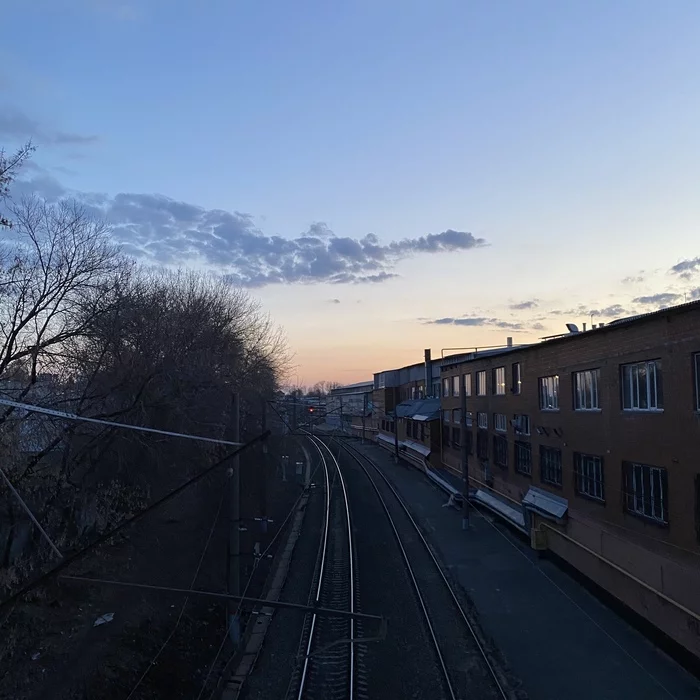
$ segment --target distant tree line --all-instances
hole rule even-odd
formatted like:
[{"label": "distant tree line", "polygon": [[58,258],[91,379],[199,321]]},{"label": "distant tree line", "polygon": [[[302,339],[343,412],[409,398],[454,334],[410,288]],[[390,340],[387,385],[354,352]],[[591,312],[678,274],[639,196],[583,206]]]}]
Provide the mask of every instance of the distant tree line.
[{"label": "distant tree line", "polygon": [[[247,293],[214,276],[198,272],[156,270],[139,265],[112,244],[109,226],[95,219],[76,201],[49,204],[35,197],[11,201],[11,182],[32,150],[29,144],[9,158],[0,153],[0,397],[107,420],[220,438],[229,435],[233,394],[239,394],[243,439],[260,432],[267,401],[275,395],[288,367],[289,355],[283,333]],[[148,500],[203,467],[222,452],[220,447],[42,415],[0,405],[0,444],[2,468],[62,549],[70,548],[139,508]],[[8,489],[0,489],[0,591],[14,587],[47,551]]]}]

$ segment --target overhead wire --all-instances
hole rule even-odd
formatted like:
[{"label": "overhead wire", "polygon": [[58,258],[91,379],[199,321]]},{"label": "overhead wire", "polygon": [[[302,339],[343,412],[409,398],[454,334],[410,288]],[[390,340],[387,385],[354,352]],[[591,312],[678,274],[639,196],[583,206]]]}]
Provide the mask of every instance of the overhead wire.
[{"label": "overhead wire", "polygon": [[[170,633],[147,666],[128,695],[126,700],[130,700],[155,664],[175,634],[184,615],[184,613],[190,599],[189,595],[184,599],[174,626]],[[200,557],[190,584],[189,588],[193,589],[200,572],[204,559],[209,547],[212,537],[221,514],[223,505],[227,490],[222,487],[218,507]],[[230,475],[227,475],[224,484],[230,479]]]},{"label": "overhead wire", "polygon": [[[154,510],[170,501],[192,485],[200,481],[230,459],[248,449],[255,444],[264,440],[271,434],[268,430],[246,443],[189,479],[145,508],[104,533],[95,540],[72,554],[64,557],[61,561],[35,579],[29,582],[0,602],[0,611],[12,603],[47,581],[53,576],[122,530],[140,520]],[[7,622],[9,615],[4,619],[2,625]]]}]

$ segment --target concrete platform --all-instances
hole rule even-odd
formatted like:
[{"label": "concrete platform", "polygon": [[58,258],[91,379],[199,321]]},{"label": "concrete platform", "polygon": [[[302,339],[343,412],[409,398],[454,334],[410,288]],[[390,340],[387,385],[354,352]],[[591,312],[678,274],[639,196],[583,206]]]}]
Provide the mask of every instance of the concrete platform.
[{"label": "concrete platform", "polygon": [[386,452],[373,445],[360,446],[359,441],[354,445],[374,459],[405,499],[448,568],[475,604],[482,628],[498,645],[514,673],[521,678],[524,689],[533,700],[656,700],[660,699],[695,700],[700,699],[700,682],[552,562],[541,558],[494,515],[479,506],[473,510],[470,531],[461,530],[461,513],[451,508],[443,508],[445,493],[416,468],[406,464],[396,465]]}]

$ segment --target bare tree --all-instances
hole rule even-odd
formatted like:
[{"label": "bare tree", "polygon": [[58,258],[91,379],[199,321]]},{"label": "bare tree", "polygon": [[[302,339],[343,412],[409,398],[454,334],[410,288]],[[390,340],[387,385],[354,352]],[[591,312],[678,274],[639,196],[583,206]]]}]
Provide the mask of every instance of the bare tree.
[{"label": "bare tree", "polygon": [[[11,156],[6,156],[4,149],[0,150],[0,202],[6,201],[9,197],[11,184],[24,163],[31,155],[35,149],[30,140],[21,147]],[[10,228],[12,225],[12,221],[0,212],[0,228]]]}]

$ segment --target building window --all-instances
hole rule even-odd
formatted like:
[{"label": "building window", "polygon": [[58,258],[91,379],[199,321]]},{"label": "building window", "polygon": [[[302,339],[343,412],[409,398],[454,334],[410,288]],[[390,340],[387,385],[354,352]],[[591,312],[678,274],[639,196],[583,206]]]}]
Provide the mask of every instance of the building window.
[{"label": "building window", "polygon": [[600,406],[598,389],[600,380],[600,369],[593,369],[573,373],[573,382],[574,406],[575,410],[599,410]]},{"label": "building window", "polygon": [[485,430],[478,430],[477,435],[477,455],[479,459],[484,460],[488,460],[488,432]]},{"label": "building window", "polygon": [[452,414],[452,422],[459,425],[461,422],[461,409],[453,409]]},{"label": "building window", "polygon": [[694,374],[695,396],[695,410],[700,412],[700,352],[693,355]]},{"label": "building window", "polygon": [[499,395],[506,395],[506,388],[505,367],[498,367],[493,369],[493,388],[494,394]]},{"label": "building window", "polygon": [[461,376],[457,375],[452,377],[452,395],[456,397],[460,396],[460,377]]},{"label": "building window", "polygon": [[477,396],[485,396],[487,392],[486,391],[486,371],[484,370],[476,373],[476,392]]},{"label": "building window", "polygon": [[442,393],[443,397],[449,397],[450,395],[450,379],[448,378],[443,378],[442,383]]},{"label": "building window", "polygon": [[442,424],[442,442],[444,447],[450,447],[450,439],[451,433],[449,425]]},{"label": "building window", "polygon": [[455,426],[452,430],[452,444],[453,448],[458,448],[461,446],[461,442],[460,438],[461,428]]},{"label": "building window", "polygon": [[623,408],[627,410],[646,410],[651,411],[663,409],[662,377],[660,360],[651,360],[632,364],[622,365],[622,382]]},{"label": "building window", "polygon": [[545,483],[561,486],[562,482],[562,474],[561,451],[558,449],[544,446],[540,446],[540,458],[541,480]]},{"label": "building window", "polygon": [[559,375],[554,375],[539,378],[540,392],[540,408],[543,410],[559,410]]},{"label": "building window", "polygon": [[478,428],[483,429],[488,429],[488,414],[485,412],[477,412],[477,422]]},{"label": "building window", "polygon": [[451,420],[451,415],[452,411],[448,409],[444,409],[442,413],[443,413],[443,422],[448,424]]},{"label": "building window", "polygon": [[422,422],[420,422],[420,438],[419,438],[421,442],[425,441],[425,424]]},{"label": "building window", "polygon": [[386,422],[383,418],[381,421],[381,429],[385,431],[386,431]]},{"label": "building window", "polygon": [[521,394],[521,363],[512,363],[512,385],[511,390],[513,394]]},{"label": "building window", "polygon": [[515,470],[520,473],[531,477],[532,469],[532,461],[531,444],[527,442],[517,441],[515,443]]},{"label": "building window", "polygon": [[528,415],[524,414],[515,414],[513,420],[513,424],[515,433],[526,436],[530,436],[530,420]]},{"label": "building window", "polygon": [[436,382],[432,384],[432,396],[435,398],[441,398],[440,386],[440,382]]},{"label": "building window", "polygon": [[507,432],[507,416],[504,414],[494,413],[494,427],[496,431],[503,432]]},{"label": "building window", "polygon": [[700,543],[700,474],[695,475],[695,519],[696,537],[698,542]]},{"label": "building window", "polygon": [[471,378],[471,374],[467,372],[464,376],[465,396],[471,396],[472,392]]},{"label": "building window", "polygon": [[508,441],[506,437],[497,435],[493,437],[494,451],[494,461],[498,466],[507,467],[508,465]]},{"label": "building window", "polygon": [[625,462],[623,466],[625,501],[627,511],[631,513],[654,521],[661,524],[668,524],[668,484],[667,469],[638,463]]},{"label": "building window", "polygon": [[574,459],[575,481],[577,493],[599,501],[604,501],[604,491],[603,462],[601,457],[592,455],[574,453]]}]

